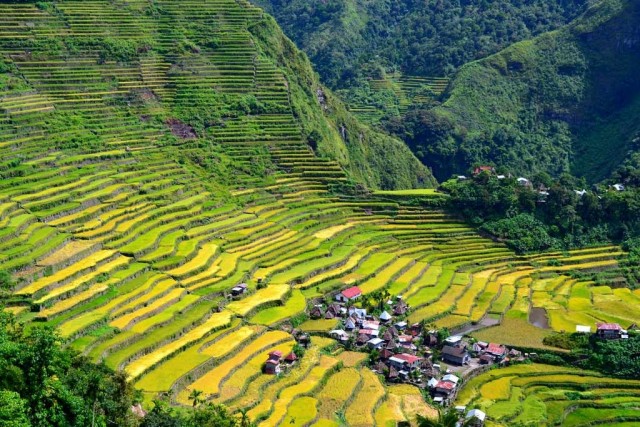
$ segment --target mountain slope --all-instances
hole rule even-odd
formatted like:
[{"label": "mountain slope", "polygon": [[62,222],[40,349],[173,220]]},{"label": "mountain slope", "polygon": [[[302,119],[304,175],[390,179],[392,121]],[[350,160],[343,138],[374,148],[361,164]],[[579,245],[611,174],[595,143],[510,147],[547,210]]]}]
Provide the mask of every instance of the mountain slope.
[{"label": "mountain slope", "polygon": [[445,132],[424,132],[428,137],[416,142],[417,150],[427,153],[426,161],[435,161],[434,168],[441,177],[462,170],[475,162],[494,162],[524,173],[548,172],[554,174],[571,171],[592,181],[602,180],[621,162],[632,148],[632,142],[639,129],[640,81],[637,77],[640,64],[640,6],[637,1],[619,0],[604,0],[590,9],[581,17],[563,29],[514,45],[495,55],[462,67],[449,87],[447,101],[432,111],[431,121],[427,127],[445,129]]},{"label": "mountain slope", "polygon": [[332,87],[343,87],[356,76],[361,76],[377,67],[389,67],[398,69],[407,74],[428,76],[449,74],[464,63],[493,53],[510,44],[559,27],[578,15],[586,6],[587,0],[537,0],[522,2],[502,0],[426,0],[330,0],[319,2],[311,2],[304,0],[255,0],[254,2],[273,14],[285,32],[308,54],[324,81]]},{"label": "mountain slope", "polygon": [[[403,188],[433,186],[435,182],[429,172],[400,141],[371,131],[350,118],[338,101],[331,99],[331,109],[323,108],[313,93],[323,90],[316,80],[306,58],[285,40],[277,25],[266,25],[262,35],[283,39],[280,48],[289,49],[287,59],[280,65],[274,64],[276,52],[264,52],[256,47],[256,38],[246,28],[270,21],[262,11],[246,3],[222,2],[221,6],[234,16],[217,24],[214,13],[191,22],[187,14],[159,2],[117,2],[104,11],[89,5],[80,11],[93,17],[86,21],[76,10],[69,16],[67,4],[40,2],[34,12],[20,16],[20,37],[8,40],[0,60],[0,90],[6,93],[2,107],[13,121],[23,113],[12,108],[24,101],[39,108],[27,112],[39,115],[38,123],[51,134],[52,149],[101,151],[117,145],[130,148],[164,145],[184,145],[183,153],[217,175],[217,182],[242,185],[233,169],[239,168],[252,177],[247,183],[253,185],[273,174],[276,167],[294,171],[304,164],[333,171],[335,177],[344,177],[343,170],[353,179],[373,188]],[[122,120],[123,136],[103,132],[105,120]],[[285,67],[294,67],[302,84],[288,86],[291,74]],[[396,175],[380,166],[387,160],[399,169]],[[92,106],[88,111],[77,107],[77,101]],[[22,162],[30,159],[30,154],[19,153]],[[56,32],[67,34],[65,39],[53,37]],[[113,139],[121,136],[123,141],[116,143]],[[73,90],[73,97],[63,91]],[[234,12],[233,7],[247,13]]]}]

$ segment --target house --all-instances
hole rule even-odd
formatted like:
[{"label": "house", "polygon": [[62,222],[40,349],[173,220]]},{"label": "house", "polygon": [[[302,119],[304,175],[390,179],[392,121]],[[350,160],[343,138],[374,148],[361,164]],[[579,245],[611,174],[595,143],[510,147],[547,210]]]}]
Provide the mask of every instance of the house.
[{"label": "house", "polygon": [[306,333],[300,333],[296,335],[296,341],[306,348],[307,348],[310,343],[310,336]]},{"label": "house", "polygon": [[354,317],[357,321],[361,321],[367,318],[367,310],[365,309],[361,309],[353,307],[350,307],[348,311],[348,315]]},{"label": "house", "polygon": [[625,186],[623,184],[617,183],[619,184],[615,184],[611,187],[613,188],[617,191],[620,192],[625,190]]},{"label": "house", "polygon": [[356,320],[352,317],[348,317],[345,322],[345,329],[348,330],[352,330],[356,328],[357,324]]},{"label": "house", "polygon": [[328,305],[327,312],[328,312],[332,313],[334,316],[335,317],[339,316],[341,313],[341,308],[339,304],[335,303]]},{"label": "house", "polygon": [[387,378],[391,381],[397,381],[399,378],[399,373],[398,371],[394,366],[390,366]]},{"label": "house", "polygon": [[356,339],[356,343],[359,347],[360,346],[364,345],[372,338],[364,334],[359,334]]},{"label": "house", "polygon": [[400,343],[399,346],[402,349],[407,351],[416,352],[418,349],[419,348],[415,345],[411,343]]},{"label": "house", "polygon": [[376,338],[378,337],[370,339],[367,343],[368,347],[372,349],[380,350],[384,345],[385,344],[383,340],[379,338]]},{"label": "house", "polygon": [[404,301],[400,300],[396,305],[394,309],[394,315],[396,316],[400,316],[406,314],[408,307],[406,303]]},{"label": "house", "polygon": [[403,321],[399,322],[398,322],[394,325],[396,329],[400,331],[406,329],[407,325],[407,322]]},{"label": "house", "polygon": [[384,362],[381,361],[374,365],[372,369],[373,371],[384,375],[387,371],[388,373],[388,368]]},{"label": "house", "polygon": [[362,292],[359,287],[355,286],[344,290],[335,296],[337,301],[344,302],[352,301],[356,300],[362,296]]},{"label": "house", "polygon": [[267,361],[265,363],[264,371],[266,374],[279,375],[281,371],[280,365],[280,361],[282,357],[282,351],[273,351],[269,353]]},{"label": "house", "polygon": [[276,350],[269,353],[269,358],[274,359],[280,360],[282,357],[282,352],[278,350]]},{"label": "house", "polygon": [[493,343],[489,343],[489,344],[485,350],[485,353],[493,356],[496,358],[501,358],[505,356],[506,354],[506,347],[502,345]]},{"label": "house", "polygon": [[365,329],[370,329],[379,330],[380,322],[371,320],[366,320],[362,322],[362,328]]},{"label": "house", "polygon": [[456,375],[450,374],[446,374],[448,375],[443,376],[442,381],[447,381],[452,383],[456,386],[458,385],[459,379]]},{"label": "house", "polygon": [[435,387],[434,388],[435,393],[443,395],[448,396],[455,390],[456,386],[457,385],[453,383],[448,381],[438,381]]},{"label": "house", "polygon": [[397,346],[396,342],[392,339],[393,340],[388,341],[384,347],[385,349],[390,350],[394,350],[398,347]]},{"label": "house", "polygon": [[319,306],[315,306],[310,312],[310,317],[313,319],[319,319],[323,317],[323,315],[322,308]]},{"label": "house", "polygon": [[380,352],[380,359],[385,360],[386,360],[393,356],[395,354],[389,350],[385,348],[383,348]]},{"label": "house", "polygon": [[484,172],[492,173],[495,172],[495,168],[491,166],[485,165],[484,165],[474,168],[473,174],[475,175],[478,175]]},{"label": "house", "polygon": [[378,337],[379,333],[379,331],[374,329],[360,329],[359,332],[359,334],[363,334],[369,336],[369,339],[376,337]]},{"label": "house", "polygon": [[591,328],[590,326],[582,325],[576,325],[576,332],[579,333],[591,333]]},{"label": "house", "polygon": [[483,427],[486,415],[483,411],[477,409],[473,409],[468,411],[465,417],[466,425],[474,427]]},{"label": "house", "polygon": [[329,332],[329,335],[333,338],[338,340],[342,342],[345,342],[349,340],[349,335],[343,330],[338,329],[340,330],[333,330]]},{"label": "house", "polygon": [[290,352],[284,359],[284,360],[287,364],[291,364],[295,363],[296,360],[297,362],[297,357],[295,353],[294,352]]},{"label": "house", "polygon": [[454,336],[449,336],[449,337],[445,339],[445,343],[449,345],[456,345],[461,342],[463,337],[460,335],[452,335]]},{"label": "house", "polygon": [[584,188],[583,190],[574,190],[575,194],[579,196],[579,197],[583,197],[583,196],[588,193],[587,192]]},{"label": "house", "polygon": [[501,180],[506,179],[506,176],[502,174],[501,175],[497,175],[497,179]]},{"label": "house", "polygon": [[493,356],[489,354],[484,354],[480,356],[479,359],[480,364],[487,365],[492,364],[494,361],[495,360]]},{"label": "house", "polygon": [[241,283],[231,289],[231,292],[232,296],[237,296],[243,294],[247,291],[247,284],[243,283]]},{"label": "house", "polygon": [[622,335],[626,333],[619,324],[615,323],[597,323],[596,334],[599,338],[608,339],[617,339],[622,338]]},{"label": "house", "polygon": [[422,359],[422,358],[413,355],[402,353],[389,358],[390,364],[398,369],[412,371],[410,370],[419,369]]},{"label": "house", "polygon": [[469,362],[470,358],[468,353],[465,347],[457,347],[446,345],[443,349],[441,355],[442,360],[446,362],[459,365],[463,365]]},{"label": "house", "polygon": [[413,341],[414,337],[411,335],[401,335],[399,336],[398,337],[398,342],[402,344],[405,343],[410,343]]},{"label": "house", "polygon": [[460,181],[466,180],[468,178],[464,175],[457,175],[456,179],[457,178]]},{"label": "house", "polygon": [[279,360],[268,359],[265,363],[264,372],[264,373],[274,375],[279,375],[281,371],[280,364]]},{"label": "house", "polygon": [[431,378],[427,383],[427,385],[429,389],[433,389],[436,387],[439,382],[440,381],[435,378]]},{"label": "house", "polygon": [[473,351],[478,353],[482,352],[488,347],[488,343],[481,341],[476,341],[478,342],[474,343],[472,347]]},{"label": "house", "polygon": [[523,177],[519,177],[518,179],[517,177],[517,183],[522,186],[529,187],[532,185],[529,179]]},{"label": "house", "polygon": [[424,344],[429,347],[432,347],[437,345],[438,344],[438,340],[436,335],[432,333],[429,333],[425,335],[424,340]]},{"label": "house", "polygon": [[387,322],[391,320],[392,318],[392,317],[387,311],[383,311],[380,315],[379,318],[381,322]]}]

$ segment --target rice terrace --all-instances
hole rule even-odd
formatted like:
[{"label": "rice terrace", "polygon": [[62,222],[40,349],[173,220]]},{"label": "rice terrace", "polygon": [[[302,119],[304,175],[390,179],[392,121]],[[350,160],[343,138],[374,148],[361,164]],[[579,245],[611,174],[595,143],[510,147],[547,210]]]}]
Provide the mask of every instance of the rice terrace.
[{"label": "rice terrace", "polygon": [[[345,108],[321,88],[305,57],[282,34],[271,17],[244,0],[148,0],[70,1],[0,3],[0,270],[11,274],[12,291],[4,296],[5,309],[28,330],[45,325],[57,329],[62,345],[125,374],[128,382],[141,392],[137,408],[143,417],[161,400],[185,411],[210,402],[223,405],[260,426],[380,426],[417,425],[416,416],[435,417],[443,406],[457,408],[479,426],[606,425],[628,427],[640,424],[640,382],[552,362],[570,353],[548,337],[586,326],[595,334],[599,325],[620,325],[619,337],[634,338],[640,319],[640,290],[630,283],[636,267],[624,262],[628,254],[616,245],[521,255],[445,210],[446,195],[433,189],[393,190],[358,165],[371,154],[356,146],[359,129]],[[459,367],[442,357],[463,342],[472,364]],[[329,135],[341,143],[326,149]],[[424,187],[436,187],[431,177],[424,177]]]}]

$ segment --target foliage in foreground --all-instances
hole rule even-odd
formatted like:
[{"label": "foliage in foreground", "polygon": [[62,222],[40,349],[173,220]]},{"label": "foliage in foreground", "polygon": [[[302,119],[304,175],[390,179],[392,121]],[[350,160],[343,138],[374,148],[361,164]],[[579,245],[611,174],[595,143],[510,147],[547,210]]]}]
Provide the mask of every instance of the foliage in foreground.
[{"label": "foliage in foreground", "polygon": [[59,337],[51,328],[32,328],[28,334],[10,313],[0,312],[0,409],[0,424],[18,427],[35,426],[124,426],[135,425],[136,421],[130,409],[137,397],[134,389],[127,381],[126,374],[113,372],[104,365],[96,365],[62,347]]}]

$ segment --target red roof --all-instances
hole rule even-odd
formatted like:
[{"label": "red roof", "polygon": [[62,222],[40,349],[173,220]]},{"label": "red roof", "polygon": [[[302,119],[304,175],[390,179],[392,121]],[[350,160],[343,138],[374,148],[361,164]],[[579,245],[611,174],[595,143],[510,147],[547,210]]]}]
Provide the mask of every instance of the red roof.
[{"label": "red roof", "polygon": [[359,296],[363,293],[362,292],[359,287],[355,286],[342,291],[341,293],[343,296],[349,299]]},{"label": "red roof", "polygon": [[372,335],[376,335],[377,332],[378,334],[378,331],[373,329],[360,329],[359,332],[359,334]]},{"label": "red roof", "polygon": [[490,343],[486,349],[487,352],[496,355],[500,355],[504,354],[506,349],[502,346],[500,344]]},{"label": "red roof", "polygon": [[448,390],[452,390],[454,389],[456,385],[452,382],[448,381],[440,381],[436,384],[436,388],[439,388]]},{"label": "red roof", "polygon": [[277,350],[269,353],[269,359],[280,359],[282,356],[282,352],[278,350]]},{"label": "red roof", "polygon": [[297,357],[295,353],[294,352],[290,352],[285,358],[286,361],[293,361],[297,360]]},{"label": "red roof", "polygon": [[422,358],[412,355],[404,353],[396,355],[395,356],[395,357],[404,361],[411,364],[412,363],[422,360]]},{"label": "red roof", "polygon": [[598,323],[597,326],[597,330],[611,330],[618,331],[622,330],[621,326],[619,324],[615,323]]}]

